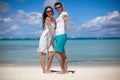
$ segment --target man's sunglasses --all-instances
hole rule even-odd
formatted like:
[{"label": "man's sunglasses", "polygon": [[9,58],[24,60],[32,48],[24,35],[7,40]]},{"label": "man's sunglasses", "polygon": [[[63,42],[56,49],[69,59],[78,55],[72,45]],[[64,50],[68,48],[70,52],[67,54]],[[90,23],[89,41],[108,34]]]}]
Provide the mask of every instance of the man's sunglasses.
[{"label": "man's sunglasses", "polygon": [[59,7],[55,7],[55,9],[57,9],[61,8],[61,6]]}]

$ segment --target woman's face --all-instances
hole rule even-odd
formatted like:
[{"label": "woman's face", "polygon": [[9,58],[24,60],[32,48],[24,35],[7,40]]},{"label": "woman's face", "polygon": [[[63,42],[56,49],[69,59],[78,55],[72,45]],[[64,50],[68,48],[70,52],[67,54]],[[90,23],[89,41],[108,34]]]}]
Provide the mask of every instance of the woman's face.
[{"label": "woman's face", "polygon": [[53,13],[53,12],[51,8],[47,8],[46,11],[46,15],[47,13],[48,17],[52,17]]}]

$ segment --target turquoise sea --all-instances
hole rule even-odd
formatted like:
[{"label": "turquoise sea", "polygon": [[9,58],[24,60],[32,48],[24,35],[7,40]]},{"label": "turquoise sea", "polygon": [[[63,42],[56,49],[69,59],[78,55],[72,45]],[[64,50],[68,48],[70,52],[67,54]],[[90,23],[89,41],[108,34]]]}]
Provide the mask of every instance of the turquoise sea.
[{"label": "turquoise sea", "polygon": [[[66,52],[68,60],[68,63],[86,63],[115,63],[119,64],[120,62],[120,39],[77,39],[71,40],[69,39],[66,44]],[[8,64],[29,65],[39,65],[39,61],[40,53],[37,52],[38,44],[39,44],[39,40],[0,40],[0,64]],[[53,63],[57,63],[57,60],[55,55],[53,62]]]}]

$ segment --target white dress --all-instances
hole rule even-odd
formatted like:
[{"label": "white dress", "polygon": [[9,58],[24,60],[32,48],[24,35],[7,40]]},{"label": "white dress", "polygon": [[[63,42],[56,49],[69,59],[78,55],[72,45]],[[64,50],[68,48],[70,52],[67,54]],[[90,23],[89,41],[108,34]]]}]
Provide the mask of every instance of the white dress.
[{"label": "white dress", "polygon": [[45,25],[45,30],[43,30],[43,31],[40,38],[39,43],[38,53],[39,52],[48,53],[48,51],[54,51],[54,35],[55,23],[54,22],[50,22],[50,25]]}]

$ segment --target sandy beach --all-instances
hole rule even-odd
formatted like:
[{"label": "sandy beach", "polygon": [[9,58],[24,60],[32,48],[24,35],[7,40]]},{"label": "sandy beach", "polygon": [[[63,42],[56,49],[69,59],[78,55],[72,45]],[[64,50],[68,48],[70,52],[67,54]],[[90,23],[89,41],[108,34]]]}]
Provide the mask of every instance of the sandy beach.
[{"label": "sandy beach", "polygon": [[6,65],[0,65],[0,80],[120,80],[120,65],[116,65],[104,66],[90,66],[92,65],[88,66],[69,66],[69,73],[67,74],[58,74],[55,72],[60,70],[60,67],[58,66],[52,66],[51,70],[55,71],[49,74],[44,74],[43,75],[42,70],[40,66],[25,66],[11,65],[13,64],[9,65],[5,64]]}]

